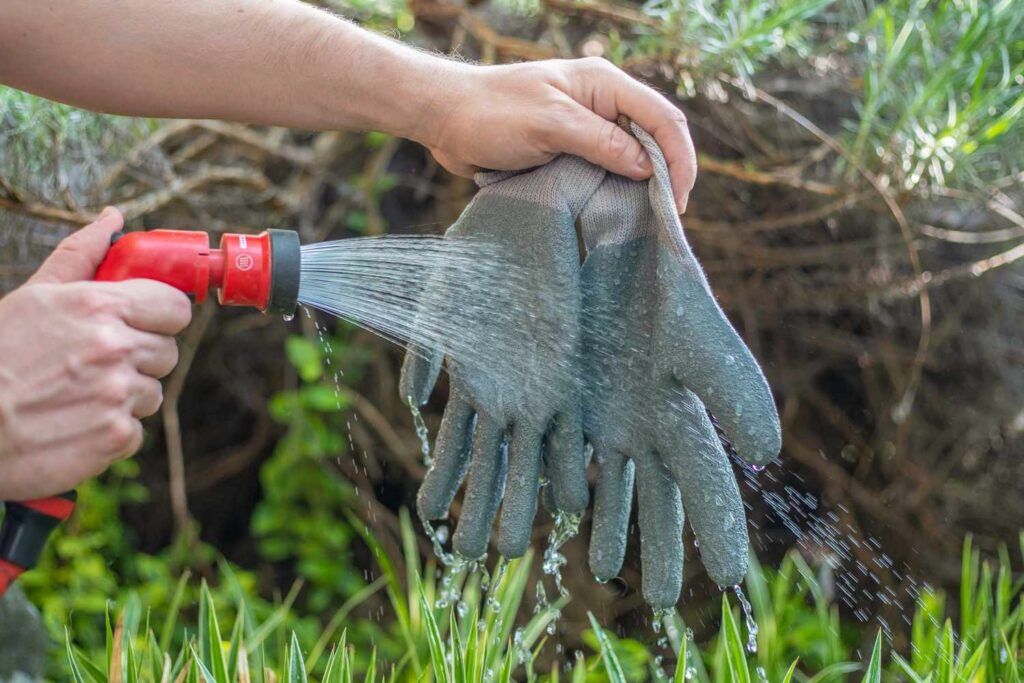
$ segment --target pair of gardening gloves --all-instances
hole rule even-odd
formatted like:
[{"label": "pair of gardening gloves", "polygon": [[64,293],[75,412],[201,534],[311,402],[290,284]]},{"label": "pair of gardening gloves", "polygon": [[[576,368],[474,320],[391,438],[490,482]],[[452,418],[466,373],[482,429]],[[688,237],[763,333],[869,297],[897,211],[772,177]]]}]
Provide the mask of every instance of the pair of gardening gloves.
[{"label": "pair of gardening gloves", "polygon": [[[637,492],[644,597],[654,608],[668,608],[677,602],[682,584],[684,511],[688,513],[707,572],[721,586],[738,584],[746,572],[748,547],[744,507],[727,455],[708,409],[741,458],[762,466],[778,454],[781,441],[779,419],[768,385],[753,356],[717,305],[702,270],[687,244],[671,193],[667,165],[653,138],[634,124],[631,129],[652,158],[653,178],[640,182],[613,175],[577,157],[563,156],[526,173],[478,175],[479,193],[447,234],[448,239],[473,239],[496,245],[519,276],[537,283],[537,293],[507,305],[495,319],[492,338],[516,340],[499,366],[516,368],[514,381],[503,382],[486,368],[448,357],[450,396],[436,440],[433,459],[418,495],[418,510],[424,521],[444,518],[464,478],[467,488],[452,547],[468,559],[483,556],[498,512],[498,550],[507,557],[522,556],[528,545],[542,481],[546,506],[575,516],[586,510],[589,494],[586,472],[590,445],[597,471],[589,559],[591,570],[600,581],[616,577],[623,563],[634,488]],[[413,406],[425,404],[440,371],[445,349],[412,349],[406,359],[401,378],[401,393]],[[581,269],[576,227],[578,219],[587,252]],[[561,343],[547,343],[555,330]]]}]

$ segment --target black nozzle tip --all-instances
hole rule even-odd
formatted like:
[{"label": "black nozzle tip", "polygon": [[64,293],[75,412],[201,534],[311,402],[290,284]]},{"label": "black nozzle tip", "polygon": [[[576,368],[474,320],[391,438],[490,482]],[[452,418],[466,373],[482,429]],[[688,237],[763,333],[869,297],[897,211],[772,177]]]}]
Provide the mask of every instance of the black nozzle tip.
[{"label": "black nozzle tip", "polygon": [[291,230],[271,229],[267,231],[270,239],[271,255],[271,275],[270,290],[266,312],[287,315],[293,314],[297,306],[300,277],[301,252],[298,232]]}]

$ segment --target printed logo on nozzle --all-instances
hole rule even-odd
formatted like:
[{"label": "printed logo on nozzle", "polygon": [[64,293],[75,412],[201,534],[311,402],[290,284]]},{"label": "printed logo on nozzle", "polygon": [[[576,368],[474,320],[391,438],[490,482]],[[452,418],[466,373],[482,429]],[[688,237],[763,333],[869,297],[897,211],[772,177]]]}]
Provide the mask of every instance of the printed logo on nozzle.
[{"label": "printed logo on nozzle", "polygon": [[235,262],[236,268],[241,271],[248,271],[254,266],[254,260],[252,256],[248,254],[240,254],[236,257]]}]

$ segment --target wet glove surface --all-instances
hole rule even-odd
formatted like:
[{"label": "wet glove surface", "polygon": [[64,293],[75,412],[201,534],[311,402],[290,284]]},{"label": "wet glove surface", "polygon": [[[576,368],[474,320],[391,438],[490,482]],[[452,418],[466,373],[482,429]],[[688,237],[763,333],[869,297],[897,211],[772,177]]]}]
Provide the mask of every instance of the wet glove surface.
[{"label": "wet glove surface", "polygon": [[[517,281],[531,283],[531,287],[507,287],[497,292],[491,284],[481,284],[480,291],[444,291],[428,313],[443,321],[468,318],[461,312],[487,301],[484,320],[480,347],[493,353],[490,363],[469,362],[453,356],[446,359],[451,391],[434,447],[433,458],[417,497],[418,512],[425,521],[444,518],[463,479],[468,479],[463,506],[453,539],[454,551],[472,560],[485,554],[492,525],[501,504],[498,549],[506,557],[522,556],[528,545],[536,509],[541,469],[549,479],[551,499],[558,511],[581,514],[588,500],[582,437],[578,380],[580,295],[579,256],[574,221],[605,172],[577,157],[563,156],[542,167],[522,174],[481,174],[476,180],[483,186],[457,222],[446,232],[446,239],[480,239],[499,247]],[[426,402],[438,376],[444,349],[415,349],[407,354],[400,385],[401,396],[416,406]]]},{"label": "wet glove surface", "polygon": [[664,159],[652,139],[634,125],[634,131],[651,156],[656,175],[646,183],[608,175],[580,216],[588,254],[580,277],[583,290],[583,326],[584,430],[599,468],[589,560],[595,576],[607,580],[617,575],[623,562],[634,483],[637,491],[644,596],[653,607],[663,608],[675,605],[682,587],[684,508],[689,515],[708,574],[720,585],[736,585],[746,572],[748,543],[743,505],[730,463],[704,405],[710,409],[741,456],[753,463],[765,464],[778,454],[781,440],[779,420],[770,390],[760,368],[715,301],[703,273],[686,242],[671,197]]}]

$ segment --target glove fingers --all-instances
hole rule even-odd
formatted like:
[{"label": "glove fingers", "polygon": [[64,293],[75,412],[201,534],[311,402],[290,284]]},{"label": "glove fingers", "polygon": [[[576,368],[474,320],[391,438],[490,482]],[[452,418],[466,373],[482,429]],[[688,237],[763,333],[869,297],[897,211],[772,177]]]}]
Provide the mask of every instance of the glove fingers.
[{"label": "glove fingers", "polygon": [[683,559],[683,545],[682,540],[684,516],[679,490],[668,470],[655,457],[644,457],[637,464],[637,489],[639,505],[638,515],[641,534],[641,557],[643,577],[643,596],[652,607],[660,609],[674,606],[679,597],[682,581]]},{"label": "glove fingers", "polygon": [[435,443],[433,459],[417,495],[417,507],[420,517],[425,520],[434,520],[446,517],[451,503],[465,475],[469,462],[469,447],[473,423],[473,410],[468,403],[453,396],[446,407]]},{"label": "glove fingers", "polygon": [[589,495],[586,476],[586,455],[583,440],[581,420],[578,401],[572,401],[573,405],[571,409],[556,416],[552,421],[545,445],[544,454],[545,472],[549,480],[549,489],[554,509],[571,514],[582,514],[588,503]]},{"label": "glove fingers", "polygon": [[589,565],[594,576],[601,581],[607,581],[618,575],[624,559],[634,484],[634,462],[615,452],[604,453],[596,450],[594,457],[600,468],[595,489],[592,529],[589,553]]},{"label": "glove fingers", "polygon": [[401,371],[399,386],[400,395],[404,401],[418,407],[423,405],[427,402],[439,375],[443,359],[443,354],[417,345],[411,345],[406,354]]},{"label": "glove fingers", "polygon": [[778,415],[770,389],[757,363],[716,302],[702,269],[686,241],[673,196],[668,168],[662,153],[652,136],[633,123],[633,131],[650,156],[654,172],[648,184],[649,201],[657,226],[657,234],[662,247],[659,253],[658,280],[665,289],[662,328],[670,328],[662,337],[658,357],[670,360],[672,373],[687,387],[697,393],[712,411],[741,456],[751,462],[764,464],[774,458],[781,448],[781,431]]},{"label": "glove fingers", "polygon": [[499,553],[508,558],[520,557],[525,553],[530,541],[533,522],[536,513],[541,461],[541,434],[523,424],[518,424],[513,429],[508,449],[508,471],[499,527],[498,545]]},{"label": "glove fingers", "polygon": [[739,455],[749,462],[764,464],[776,457],[781,447],[781,429],[778,414],[768,383],[756,361],[706,289],[677,275],[676,279],[680,281],[675,296],[667,302],[667,319],[676,319],[671,332],[665,336],[662,357],[672,359],[671,373],[686,387],[696,393],[711,410]]},{"label": "glove fingers", "polygon": [[478,414],[472,449],[471,463],[462,511],[453,539],[453,549],[464,557],[475,559],[486,555],[490,533],[502,496],[506,471],[506,449],[503,443],[503,426],[484,414]]},{"label": "glove fingers", "polygon": [[744,507],[738,486],[727,456],[702,404],[691,392],[683,390],[670,399],[675,414],[682,416],[669,434],[667,429],[658,436],[660,455],[680,490],[685,509],[699,544],[703,563],[710,577],[721,586],[737,585],[743,578],[747,569],[749,544]]}]

